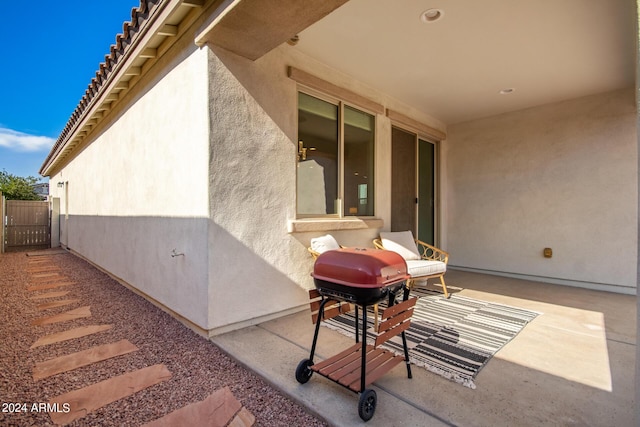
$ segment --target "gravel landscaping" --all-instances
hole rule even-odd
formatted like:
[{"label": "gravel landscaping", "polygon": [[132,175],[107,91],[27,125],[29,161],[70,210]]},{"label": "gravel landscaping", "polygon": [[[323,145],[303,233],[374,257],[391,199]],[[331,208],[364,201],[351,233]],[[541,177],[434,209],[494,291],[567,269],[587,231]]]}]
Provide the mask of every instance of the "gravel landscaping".
[{"label": "gravel landscaping", "polygon": [[[257,426],[322,426],[327,425],[272,387],[255,374],[241,366],[210,342],[190,330],[175,319],[80,258],[68,253],[53,255],[51,260],[74,285],[48,290],[27,292],[27,287],[35,283],[28,271],[28,258],[24,252],[0,254],[0,343],[0,404],[0,426],[44,426],[53,425],[48,413],[32,410],[32,403],[45,403],[57,396],[135,370],[164,363],[173,376],[167,380],[96,410],[70,424],[74,426],[138,426],[151,421],[189,404],[203,400],[216,390],[228,386],[233,394],[255,417]],[[137,351],[36,381],[32,377],[35,364],[56,357],[119,341],[124,339],[139,347]],[[77,327],[110,323],[113,328],[92,335],[30,349],[31,345],[43,336]],[[42,326],[31,326],[32,320],[65,312],[81,306],[91,306],[91,317]],[[66,299],[78,299],[71,305],[38,311],[37,304]],[[69,291],[68,295],[44,300],[31,300],[32,296],[53,291]],[[14,403],[27,404],[27,412],[7,412]]]}]

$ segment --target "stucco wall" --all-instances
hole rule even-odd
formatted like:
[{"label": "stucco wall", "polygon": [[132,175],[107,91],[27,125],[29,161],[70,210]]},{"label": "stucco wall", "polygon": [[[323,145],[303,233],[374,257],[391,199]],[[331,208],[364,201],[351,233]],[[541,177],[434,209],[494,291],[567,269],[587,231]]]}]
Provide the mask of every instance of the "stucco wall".
[{"label": "stucco wall", "polygon": [[[314,287],[310,275],[314,263],[306,249],[312,237],[330,233],[343,245],[372,247],[372,240],[378,236],[379,228],[366,228],[346,230],[337,222],[333,228],[304,232],[289,232],[289,222],[296,219],[297,111],[297,83],[286,76],[287,66],[298,67],[340,86],[356,91],[364,96],[442,129],[442,124],[407,107],[348,76],[339,73],[301,55],[287,45],[283,45],[256,61],[252,62],[215,47],[211,48],[209,67],[210,77],[211,145],[211,182],[210,273],[212,286],[210,297],[210,325],[220,327],[239,322],[245,322],[308,305],[308,295],[305,290]],[[390,216],[391,170],[390,151],[391,121],[379,113],[376,117],[376,217],[383,220],[383,228],[388,229]]]},{"label": "stucco wall", "polygon": [[296,176],[290,165],[293,156],[292,143],[214,54],[210,51],[209,70],[210,82],[209,99],[211,136],[210,159],[211,224],[209,243],[210,269],[212,292],[210,296],[210,323],[214,328],[273,313],[299,305],[303,296],[302,289],[296,285],[291,262],[294,241],[286,232],[288,219],[295,213],[291,211],[293,196],[288,190],[288,183]]},{"label": "stucco wall", "polygon": [[[446,191],[446,245],[452,265],[501,273],[512,273],[533,279],[628,293],[635,293],[637,254],[637,153],[636,120],[633,89],[629,89],[544,106],[452,126],[448,130],[448,139],[444,146],[447,161],[445,167],[448,184]],[[543,258],[544,247],[553,248],[553,258]]]},{"label": "stucco wall", "polygon": [[[207,309],[208,289],[207,263],[208,201],[208,137],[206,52],[190,46],[187,50],[169,52],[145,77],[145,83],[135,86],[110,114],[105,124],[91,135],[92,142],[69,164],[51,178],[52,183],[65,182],[68,189],[51,184],[53,197],[60,197],[63,244],[202,328],[208,329]],[[171,257],[173,248],[185,256]]]},{"label": "stucco wall", "polygon": [[[343,225],[306,232],[289,232],[290,221],[296,220],[296,197],[297,84],[286,76],[286,66],[294,65],[342,86],[357,89],[360,93],[397,110],[421,119],[420,114],[348,78],[282,46],[254,63],[226,52],[194,47],[186,37],[158,61],[107,117],[88,137],[88,144],[74,159],[51,177],[52,183],[65,182],[63,187],[52,186],[52,196],[61,198],[61,243],[201,328],[219,332],[305,307],[309,301],[306,290],[314,286],[310,274],[313,263],[306,249],[312,237],[330,232],[344,245],[369,247],[379,228],[344,229]],[[376,116],[376,215],[388,228],[390,212],[390,120],[381,114]],[[170,257],[173,249],[185,256]],[[434,119],[427,117],[422,122],[431,123]]]}]

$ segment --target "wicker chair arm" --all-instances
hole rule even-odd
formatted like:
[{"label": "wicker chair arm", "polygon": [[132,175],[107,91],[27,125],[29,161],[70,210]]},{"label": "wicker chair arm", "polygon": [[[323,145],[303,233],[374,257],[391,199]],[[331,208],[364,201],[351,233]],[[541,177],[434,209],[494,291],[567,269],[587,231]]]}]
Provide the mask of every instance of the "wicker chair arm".
[{"label": "wicker chair arm", "polygon": [[[428,244],[420,240],[416,239],[417,249],[420,254],[422,259],[426,259],[430,260],[441,261],[447,264],[448,262],[449,254],[445,251],[434,246]],[[374,245],[377,249],[385,249],[380,238],[372,240]]]},{"label": "wicker chair arm", "polygon": [[377,249],[384,249],[383,245],[382,244],[381,239],[374,239],[373,242],[374,247]]},{"label": "wicker chair arm", "polygon": [[310,247],[307,248],[307,249],[311,256],[312,256],[313,260],[317,260],[316,259],[321,254],[315,251]]},{"label": "wicker chair arm", "polygon": [[422,259],[426,259],[444,262],[446,264],[448,263],[449,253],[441,249],[416,239],[416,243],[420,252]]}]

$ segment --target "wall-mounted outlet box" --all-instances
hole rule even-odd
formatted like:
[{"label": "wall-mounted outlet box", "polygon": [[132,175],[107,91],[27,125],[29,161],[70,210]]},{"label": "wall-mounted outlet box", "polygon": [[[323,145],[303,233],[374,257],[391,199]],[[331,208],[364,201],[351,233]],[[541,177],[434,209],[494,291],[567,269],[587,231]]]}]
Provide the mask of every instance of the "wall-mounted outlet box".
[{"label": "wall-mounted outlet box", "polygon": [[553,254],[552,249],[550,248],[544,248],[543,253],[544,257],[547,258],[551,258]]}]

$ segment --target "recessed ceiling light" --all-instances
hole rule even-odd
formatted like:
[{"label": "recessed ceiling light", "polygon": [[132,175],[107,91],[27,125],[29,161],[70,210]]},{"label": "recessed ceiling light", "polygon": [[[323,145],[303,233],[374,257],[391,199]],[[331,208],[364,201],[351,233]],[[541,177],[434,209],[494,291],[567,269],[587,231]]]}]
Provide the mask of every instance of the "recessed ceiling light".
[{"label": "recessed ceiling light", "polygon": [[420,19],[425,23],[431,23],[441,19],[443,17],[444,13],[441,9],[432,8],[425,11],[420,15]]},{"label": "recessed ceiling light", "polygon": [[499,93],[503,95],[510,94],[514,92],[516,90],[513,88],[506,88],[499,91]]}]

